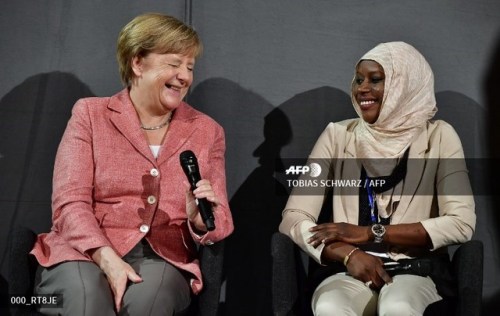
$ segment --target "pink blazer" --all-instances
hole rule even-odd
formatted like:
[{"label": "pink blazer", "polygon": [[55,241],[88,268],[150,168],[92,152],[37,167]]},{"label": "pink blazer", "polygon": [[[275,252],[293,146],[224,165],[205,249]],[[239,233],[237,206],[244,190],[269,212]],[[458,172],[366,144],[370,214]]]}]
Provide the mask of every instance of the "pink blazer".
[{"label": "pink blazer", "polygon": [[[87,251],[96,247],[110,246],[121,256],[127,254],[144,236],[157,254],[175,266],[192,274],[191,287],[194,293],[198,293],[203,286],[195,241],[207,246],[224,238],[233,231],[232,217],[228,205],[225,177],[225,140],[223,128],[209,117],[183,103],[175,111],[164,143],[157,159],[155,159],[140,128],[140,123],[126,89],[113,96],[105,98],[84,98],[76,103],[56,156],[53,181],[52,212],[53,225],[49,233],[39,235],[32,252],[42,266],[47,267],[66,261],[80,260],[92,261]],[[200,237],[195,234],[188,223],[185,206],[185,188],[182,182],[186,177],[179,162],[179,154],[185,150],[192,150],[198,158],[201,176],[209,180],[221,202],[214,210],[216,229]]]}]

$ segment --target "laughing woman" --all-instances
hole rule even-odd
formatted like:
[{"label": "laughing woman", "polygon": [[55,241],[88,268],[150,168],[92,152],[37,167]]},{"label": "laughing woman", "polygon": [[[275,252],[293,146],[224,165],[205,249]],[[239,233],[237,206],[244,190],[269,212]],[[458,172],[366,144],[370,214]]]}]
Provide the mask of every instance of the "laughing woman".
[{"label": "laughing woman", "polygon": [[[315,315],[422,315],[427,306],[451,294],[446,273],[449,262],[446,246],[466,242],[473,236],[476,220],[473,200],[461,143],[454,129],[444,121],[431,121],[436,111],[433,72],[425,59],[414,47],[402,42],[392,42],[378,45],[363,56],[357,64],[352,85],[352,103],[360,118],[329,124],[318,140],[309,157],[320,162],[331,178],[361,180],[362,188],[333,188],[333,208],[329,223],[316,224],[326,195],[323,190],[307,195],[294,189],[284,210],[280,231],[286,234],[314,259],[330,271],[326,278],[318,279],[312,298],[312,308]],[[408,269],[425,261],[433,268],[427,271]]]},{"label": "laughing woman", "polygon": [[[117,54],[121,77],[127,88],[111,97],[81,99],[76,103],[56,156],[53,184],[52,209],[53,224],[50,233],[40,234],[32,252],[40,264],[35,281],[35,293],[40,294],[63,294],[62,309],[41,308],[43,314],[82,315],[179,315],[189,307],[192,293],[197,294],[202,288],[202,278],[197,255],[196,243],[209,245],[226,237],[232,232],[233,226],[227,200],[224,163],[225,139],[222,127],[209,117],[195,110],[183,101],[193,81],[193,68],[202,48],[198,35],[192,28],[172,17],[159,14],[145,14],[135,18],[123,28],[119,36]],[[189,149],[197,155],[203,178],[192,193],[179,161],[179,153]],[[208,231],[196,205],[195,198],[205,198],[213,204],[216,230]]]}]

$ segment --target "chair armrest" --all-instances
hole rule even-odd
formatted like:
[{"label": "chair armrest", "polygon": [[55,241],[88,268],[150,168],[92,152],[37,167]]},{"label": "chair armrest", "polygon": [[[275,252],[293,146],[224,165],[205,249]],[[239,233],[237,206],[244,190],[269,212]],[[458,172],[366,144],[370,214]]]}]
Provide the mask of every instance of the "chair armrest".
[{"label": "chair armrest", "polygon": [[[32,229],[22,226],[15,226],[10,233],[7,247],[8,255],[8,270],[9,295],[21,295],[28,296],[33,294],[34,280],[38,264],[35,258],[29,254],[33,247],[37,237],[36,233]],[[42,315],[35,310],[33,306],[11,306],[10,311],[11,315],[22,316],[37,316]]]},{"label": "chair armrest", "polygon": [[32,249],[37,237],[36,233],[27,227],[17,226],[11,232],[8,244],[8,263],[9,293],[12,295],[31,295],[33,290],[33,285],[37,264],[36,259],[28,253],[32,250]]},{"label": "chair armrest", "polygon": [[272,266],[272,296],[273,314],[276,316],[281,316],[290,315],[297,300],[298,294],[298,287],[296,263],[295,245],[289,237],[281,233],[277,232],[273,234],[271,242]]},{"label": "chair armrest", "polygon": [[483,245],[481,241],[475,240],[471,240],[459,246],[453,255],[452,262],[453,267],[457,280],[458,296],[459,300],[457,308],[458,315],[475,315],[479,316],[481,313],[482,297],[483,275]]},{"label": "chair armrest", "polygon": [[200,263],[202,275],[203,277],[204,287],[197,299],[198,301],[198,315],[207,316],[216,316],[218,312],[220,297],[220,290],[222,282],[223,272],[224,250],[224,245],[225,241],[222,240],[210,246],[200,246],[199,253]]}]

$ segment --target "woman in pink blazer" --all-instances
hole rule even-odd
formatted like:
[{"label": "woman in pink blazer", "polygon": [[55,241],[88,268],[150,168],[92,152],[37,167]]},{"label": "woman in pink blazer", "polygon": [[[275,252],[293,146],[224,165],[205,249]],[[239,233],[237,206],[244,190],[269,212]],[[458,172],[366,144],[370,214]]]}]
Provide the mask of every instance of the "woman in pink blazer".
[{"label": "woman in pink blazer", "polygon": [[[196,243],[209,245],[226,237],[234,230],[226,193],[224,154],[225,150],[224,130],[212,119],[182,102],[193,80],[193,70],[196,58],[203,48],[195,31],[175,18],[159,14],[146,14],[137,17],[125,26],[119,35],[117,53],[121,77],[127,87],[112,97],[81,99],[76,103],[56,156],[52,195],[53,223],[50,233],[40,235],[32,251],[41,266],[37,272],[35,290],[36,294],[63,294],[63,308],[41,308],[42,313],[70,315],[113,315],[117,313],[129,315],[173,315],[187,309],[190,303],[191,292],[197,294],[203,287],[197,252]],[[188,149],[196,154],[202,179],[196,183],[197,188],[191,192],[190,186],[179,162],[179,154]],[[216,229],[208,231],[200,215],[196,199],[206,198],[212,205]]]}]

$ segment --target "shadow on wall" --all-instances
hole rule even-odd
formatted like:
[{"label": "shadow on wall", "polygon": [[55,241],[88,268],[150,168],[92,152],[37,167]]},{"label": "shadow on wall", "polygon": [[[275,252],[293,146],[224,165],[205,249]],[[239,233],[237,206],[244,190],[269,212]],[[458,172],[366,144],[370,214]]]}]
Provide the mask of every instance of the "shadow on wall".
[{"label": "shadow on wall", "polygon": [[[317,138],[329,122],[352,117],[355,113],[346,94],[336,88],[324,87],[299,94],[275,108],[261,97],[228,80],[219,78],[207,80],[199,84],[188,98],[190,104],[216,119],[225,129],[227,141],[226,166],[228,177],[228,186],[241,183],[231,198],[230,203],[236,231],[227,239],[225,254],[226,288],[224,315],[272,315],[271,282],[272,260],[270,248],[271,235],[277,231],[281,218],[281,213],[286,203],[287,197],[286,191],[276,179],[274,174],[284,171],[281,159],[283,148],[288,148],[288,157],[300,157],[309,153]],[[254,165],[257,158],[258,166]]]},{"label": "shadow on wall", "polygon": [[[270,246],[269,231],[274,230],[283,203],[276,199],[273,174],[275,159],[279,157],[280,148],[290,139],[288,121],[279,110],[273,110],[273,106],[260,96],[226,79],[215,78],[199,83],[188,98],[188,103],[212,117],[224,127],[226,136],[226,171],[230,203],[235,227],[235,231],[226,241],[224,262],[226,277],[225,305],[221,307],[222,315],[267,315],[271,314],[270,299],[270,287],[266,284],[270,283]],[[280,126],[280,130],[272,129],[275,124]]]},{"label": "shadow on wall", "polygon": [[272,234],[276,231],[281,219],[281,212],[284,207],[287,198],[286,191],[274,177],[274,171],[283,169],[280,154],[281,148],[291,139],[290,126],[288,120],[280,110],[276,108],[267,115],[264,120],[264,142],[255,149],[253,156],[258,157],[259,166],[252,171],[230,200],[230,206],[233,211],[236,230],[233,236],[228,241],[226,255],[227,286],[226,315],[271,315],[271,291],[272,267],[270,243]]},{"label": "shadow on wall", "polygon": [[93,95],[89,88],[72,74],[60,72],[52,72],[33,76],[27,79],[4,96],[0,101],[0,210],[2,218],[0,222],[0,249],[2,274],[7,271],[6,262],[6,243],[10,229],[16,225],[28,226],[37,232],[48,231],[51,223],[51,211],[50,207],[51,195],[53,166],[56,151],[70,115],[73,104],[80,98]]},{"label": "shadow on wall", "polygon": [[291,158],[307,158],[318,138],[323,131],[330,122],[335,122],[358,117],[352,105],[349,95],[340,89],[324,86],[295,95],[294,97],[280,105],[279,108],[288,118],[292,129],[293,138],[288,145],[284,148],[282,153],[284,157]]},{"label": "shadow on wall", "polygon": [[226,140],[226,170],[228,195],[232,196],[236,190],[238,185],[243,182],[246,177],[256,165],[256,161],[252,158],[252,154],[255,149],[263,140],[262,131],[264,127],[263,117],[274,108],[270,103],[260,96],[248,90],[229,80],[221,78],[211,78],[198,84],[187,98],[187,102],[197,109],[209,115],[225,128]]},{"label": "shadow on wall", "polygon": [[[495,193],[493,196],[493,203],[496,207],[493,213],[494,226],[496,229],[496,236],[497,244],[500,243],[500,213],[498,207],[500,204],[500,194],[498,190],[498,181],[500,178],[500,166],[499,162],[500,154],[500,95],[498,91],[500,84],[500,32],[499,34],[494,51],[483,83],[483,87],[487,104],[488,117],[487,124],[487,131],[488,151],[490,159],[490,166],[491,174],[487,180],[487,185],[495,189]],[[492,315],[500,310],[500,289],[484,304],[484,315]],[[493,254],[497,260],[496,265],[498,266],[500,254],[499,249],[494,249]],[[485,278],[489,277],[485,275]]]}]

